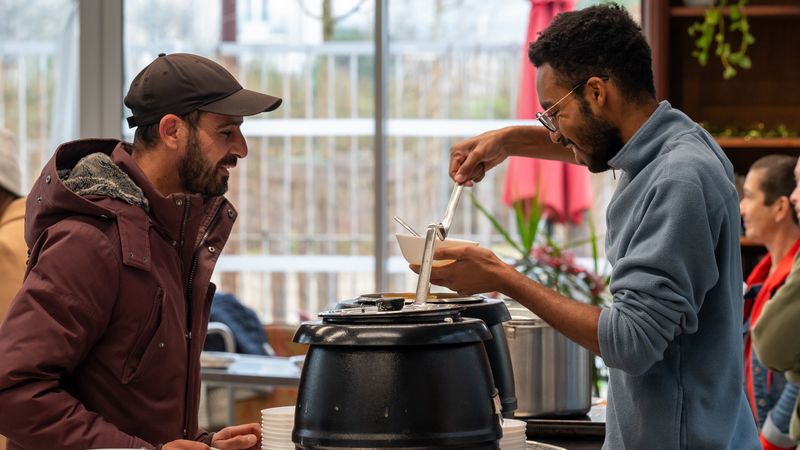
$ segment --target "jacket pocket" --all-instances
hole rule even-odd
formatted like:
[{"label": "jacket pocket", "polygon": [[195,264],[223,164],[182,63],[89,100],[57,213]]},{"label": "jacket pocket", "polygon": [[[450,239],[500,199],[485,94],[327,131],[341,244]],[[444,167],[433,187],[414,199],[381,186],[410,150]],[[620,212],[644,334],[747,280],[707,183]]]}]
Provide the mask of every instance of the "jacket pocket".
[{"label": "jacket pocket", "polygon": [[159,344],[158,336],[159,336],[162,324],[162,315],[165,293],[163,289],[159,288],[144,326],[137,337],[131,350],[126,359],[121,380],[123,384],[129,384],[134,380],[139,372],[141,367],[146,367],[149,358],[155,351]]}]

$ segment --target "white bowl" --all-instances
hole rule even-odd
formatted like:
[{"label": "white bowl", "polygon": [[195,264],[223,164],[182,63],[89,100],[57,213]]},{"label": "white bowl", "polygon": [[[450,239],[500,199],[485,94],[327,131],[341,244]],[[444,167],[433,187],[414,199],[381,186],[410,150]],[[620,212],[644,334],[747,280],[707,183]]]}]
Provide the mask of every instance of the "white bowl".
[{"label": "white bowl", "polygon": [[[396,238],[400,247],[403,256],[410,264],[420,265],[424,251],[425,237],[421,237],[405,234],[395,234]],[[434,248],[445,248],[461,246],[478,246],[479,242],[473,241],[449,238],[443,241],[436,238]],[[433,260],[432,267],[439,267],[453,262],[453,260]]]}]

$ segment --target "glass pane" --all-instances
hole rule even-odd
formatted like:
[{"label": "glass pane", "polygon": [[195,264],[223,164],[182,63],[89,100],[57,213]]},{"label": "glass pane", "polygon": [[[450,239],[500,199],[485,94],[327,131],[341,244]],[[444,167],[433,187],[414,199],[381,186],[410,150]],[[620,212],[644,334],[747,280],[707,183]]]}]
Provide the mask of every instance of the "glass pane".
[{"label": "glass pane", "polygon": [[[451,1],[408,0],[389,2],[390,40],[389,98],[388,195],[389,214],[400,216],[420,232],[429,224],[441,222],[453,185],[448,174],[450,146],[456,142],[489,130],[515,124],[539,124],[534,121],[517,121],[516,114],[523,64],[528,64],[526,35],[531,1],[510,2],[501,0],[469,0]],[[451,237],[479,241],[482,246],[494,248],[500,255],[513,255],[509,247],[471,200],[470,193],[515,236],[514,210],[501,202],[507,163],[491,171],[481,183],[465,190],[451,229]],[[410,271],[401,255],[393,234],[406,232],[392,221],[388,240],[389,253],[390,290],[414,292],[418,277]],[[594,203],[591,213],[599,235],[603,234],[603,212],[613,189],[611,173],[592,176]],[[566,235],[575,240],[588,236],[586,226],[578,230],[555,230],[557,243]],[[629,0],[624,3],[637,21],[640,17],[640,0]],[[604,2],[600,0],[584,0],[577,3],[580,8]]]},{"label": "glass pane", "polygon": [[76,0],[3,0],[0,4],[0,83],[0,128],[10,131],[16,139],[20,162],[22,191],[27,192],[58,144],[76,138],[78,134],[77,126],[78,108],[77,100],[78,52],[78,9]]},{"label": "glass pane", "polygon": [[[530,2],[467,0],[456,2],[415,1],[389,2],[391,65],[389,73],[389,111],[390,119],[388,201],[390,214],[400,216],[420,232],[428,225],[442,220],[453,185],[448,173],[450,145],[484,131],[512,124],[515,115],[521,62]],[[504,170],[493,170],[474,188],[465,189],[450,231],[452,237],[479,241],[483,247],[501,242],[489,222],[480,217],[468,194],[474,194],[485,207],[499,215],[509,225],[510,210],[500,203]],[[405,231],[392,222],[390,241],[390,289],[414,292],[418,277],[408,269],[393,235]]]},{"label": "glass pane", "polygon": [[298,322],[302,316],[312,315],[334,301],[374,290],[374,207],[373,106],[374,102],[373,43],[374,3],[361,1],[331,1],[331,13],[323,14],[320,2],[246,0],[209,2],[204,0],[150,0],[125,2],[124,25],[125,89],[138,71],[162,52],[189,52],[204,55],[226,66],[245,87],[283,97],[285,101],[278,111],[246,119],[243,128],[251,152],[232,173],[228,195],[241,214],[214,276],[220,291],[232,292],[245,304],[255,309],[266,322]]}]

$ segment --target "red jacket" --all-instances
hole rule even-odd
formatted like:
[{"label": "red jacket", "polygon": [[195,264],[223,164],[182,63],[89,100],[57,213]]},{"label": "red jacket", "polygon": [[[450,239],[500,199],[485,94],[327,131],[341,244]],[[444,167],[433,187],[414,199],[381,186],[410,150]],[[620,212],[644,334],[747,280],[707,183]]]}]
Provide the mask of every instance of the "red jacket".
[{"label": "red jacket", "polygon": [[[766,254],[751,272],[746,281],[744,312],[743,318],[746,329],[744,344],[744,376],[745,388],[749,402],[757,424],[762,427],[768,413],[775,405],[784,387],[785,379],[778,373],[779,380],[773,383],[773,372],[762,366],[759,359],[752,351],[752,332],[766,304],[784,284],[792,268],[795,257],[800,249],[800,240],[797,240],[772,270],[772,255]],[[753,292],[753,287],[760,284],[756,296],[747,295]]]},{"label": "red jacket", "polygon": [[[152,186],[130,156],[130,145],[113,140],[81,140],[62,145],[44,168],[28,197],[25,235],[31,254],[24,284],[14,300],[0,334],[0,433],[9,437],[9,449],[81,449],[103,447],[152,447],[182,437],[210,443],[210,434],[198,430],[197,417],[199,398],[199,357],[205,336],[214,286],[209,281],[217,259],[232,229],[237,213],[225,198],[178,194],[163,197]],[[85,156],[99,152],[110,156],[93,155],[117,172],[107,184],[84,180],[75,164]],[[67,186],[72,182],[89,190],[78,195]]]}]

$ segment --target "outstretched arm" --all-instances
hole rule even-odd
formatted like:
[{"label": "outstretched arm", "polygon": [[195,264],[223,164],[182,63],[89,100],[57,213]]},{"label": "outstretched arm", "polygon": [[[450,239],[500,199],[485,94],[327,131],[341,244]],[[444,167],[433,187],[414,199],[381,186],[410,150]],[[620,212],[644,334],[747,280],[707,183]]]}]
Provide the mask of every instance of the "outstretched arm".
[{"label": "outstretched arm", "polygon": [[[436,260],[455,260],[451,264],[432,269],[431,283],[443,286],[465,295],[494,291],[498,291],[514,299],[572,340],[595,353],[600,354],[597,329],[600,312],[600,308],[573,300],[559,294],[537,283],[502,261],[490,250],[478,247],[466,246],[437,249],[435,255]],[[412,266],[412,270],[418,271],[419,266]]]},{"label": "outstretched arm", "polygon": [[450,175],[456,182],[470,186],[475,182],[481,181],[484,177],[486,172],[501,163],[509,156],[519,156],[561,161],[576,164],[573,151],[552,140],[550,134],[546,128],[538,126],[513,126],[487,132],[469,139],[456,143],[451,147],[450,170]]}]

